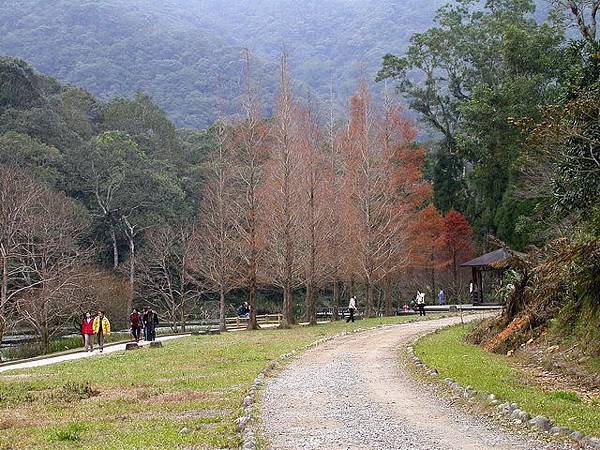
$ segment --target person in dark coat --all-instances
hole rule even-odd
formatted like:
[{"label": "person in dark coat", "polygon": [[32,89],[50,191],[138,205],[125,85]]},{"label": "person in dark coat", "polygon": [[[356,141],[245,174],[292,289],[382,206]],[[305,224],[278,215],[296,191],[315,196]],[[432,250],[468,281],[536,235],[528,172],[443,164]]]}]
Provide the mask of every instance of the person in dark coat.
[{"label": "person in dark coat", "polygon": [[142,318],[142,324],[144,332],[144,339],[145,341],[149,341],[151,340],[153,325],[150,321],[150,316],[151,312],[149,307],[145,306],[143,309]]},{"label": "person in dark coat", "polygon": [[156,338],[156,329],[158,328],[159,324],[159,319],[158,315],[156,311],[152,309],[151,312],[152,321],[153,325],[152,330],[152,339],[150,340],[154,341]]}]

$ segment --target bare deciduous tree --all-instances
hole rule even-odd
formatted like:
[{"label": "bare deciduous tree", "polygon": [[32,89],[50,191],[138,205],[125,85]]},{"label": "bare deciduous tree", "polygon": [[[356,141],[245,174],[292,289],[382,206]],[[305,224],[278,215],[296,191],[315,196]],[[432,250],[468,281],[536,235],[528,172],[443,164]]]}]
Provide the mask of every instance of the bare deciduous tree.
[{"label": "bare deciduous tree", "polygon": [[266,243],[266,255],[263,269],[270,283],[282,289],[283,299],[281,328],[286,328],[295,323],[293,293],[294,289],[300,285],[300,262],[298,257],[299,233],[299,202],[300,192],[298,187],[300,174],[300,155],[298,145],[301,130],[298,126],[298,106],[294,103],[290,84],[287,57],[284,53],[281,58],[280,77],[280,90],[275,117],[272,126],[271,136],[273,141],[270,158],[265,169],[265,178],[262,190],[264,213],[263,229]]},{"label": "bare deciduous tree", "polygon": [[239,254],[241,258],[243,277],[243,282],[249,293],[248,301],[250,308],[248,331],[260,328],[256,319],[256,303],[258,287],[258,273],[263,244],[260,239],[258,222],[260,213],[259,187],[262,179],[263,165],[267,155],[266,143],[268,135],[268,128],[261,116],[259,97],[257,90],[252,80],[251,69],[251,60],[249,52],[245,51],[244,56],[246,63],[246,87],[243,105],[245,116],[239,125],[232,130],[233,158],[236,162],[233,178],[235,193],[235,206],[238,211]]},{"label": "bare deciduous tree", "polygon": [[329,201],[331,184],[330,179],[335,175],[331,173],[331,167],[323,151],[319,124],[313,112],[309,109],[298,112],[299,127],[298,146],[300,161],[300,168],[298,180],[299,184],[301,217],[299,217],[300,235],[300,257],[302,261],[301,278],[306,289],[305,304],[305,319],[311,325],[317,324],[316,303],[317,292],[324,282],[330,268],[328,250],[333,231],[329,226],[332,212]]},{"label": "bare deciduous tree", "polygon": [[10,307],[12,298],[19,293],[18,289],[8,289],[12,284],[12,279],[22,271],[21,265],[17,264],[17,259],[21,253],[23,244],[22,231],[30,224],[32,212],[43,190],[43,186],[11,167],[0,168],[0,267],[1,271],[0,288],[0,343],[6,331],[14,321],[13,312]]},{"label": "bare deciduous tree", "polygon": [[81,208],[63,195],[44,187],[38,194],[27,225],[20,230],[20,239],[22,243],[17,262],[20,268],[15,283],[19,288],[13,292],[17,312],[24,322],[31,326],[38,336],[44,353],[49,350],[50,338],[64,330],[62,327],[80,308],[81,297],[78,291],[91,281],[90,272],[86,267],[92,254],[91,248],[82,246],[81,242],[88,228],[87,216]]},{"label": "bare deciduous tree", "polygon": [[195,272],[208,291],[218,293],[219,297],[219,327],[221,331],[226,331],[226,295],[241,282],[240,232],[238,211],[235,209],[234,162],[231,157],[233,147],[228,137],[227,130],[224,124],[220,123],[215,126],[215,146],[208,165],[207,181],[204,188],[202,201],[198,217],[198,223],[194,239],[194,251],[193,266]]},{"label": "bare deciduous tree", "polygon": [[150,303],[160,309],[169,320],[172,330],[177,333],[180,324],[182,332],[186,331],[187,312],[190,304],[201,295],[201,290],[190,274],[191,265],[194,257],[193,228],[181,224],[177,226],[165,226],[150,230],[147,236],[147,244],[139,256],[138,267],[138,279],[142,289],[147,295]]},{"label": "bare deciduous tree", "polygon": [[374,289],[380,280],[406,266],[410,256],[408,244],[411,238],[410,224],[414,217],[415,209],[423,202],[423,196],[428,193],[427,184],[423,182],[421,168],[415,161],[422,157],[422,151],[413,148],[415,133],[410,124],[393,104],[386,104],[382,111],[377,111],[372,105],[370,95],[365,85],[361,85],[358,92],[352,99],[349,128],[343,144],[345,189],[347,189],[349,216],[348,223],[353,256],[358,264],[358,271],[366,286],[366,316],[372,316],[375,312]]}]

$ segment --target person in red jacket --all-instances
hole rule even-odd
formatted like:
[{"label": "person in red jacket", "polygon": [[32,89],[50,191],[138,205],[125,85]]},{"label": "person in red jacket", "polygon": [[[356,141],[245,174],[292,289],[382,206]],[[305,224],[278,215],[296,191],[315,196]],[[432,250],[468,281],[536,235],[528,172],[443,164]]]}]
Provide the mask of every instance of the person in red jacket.
[{"label": "person in red jacket", "polygon": [[130,324],[131,333],[135,341],[135,342],[139,342],[142,325],[142,318],[136,308],[133,308],[129,318]]},{"label": "person in red jacket", "polygon": [[81,332],[84,338],[85,351],[93,352],[93,338],[94,334],[93,329],[93,319],[90,314],[91,313],[87,312],[82,322],[81,327]]}]

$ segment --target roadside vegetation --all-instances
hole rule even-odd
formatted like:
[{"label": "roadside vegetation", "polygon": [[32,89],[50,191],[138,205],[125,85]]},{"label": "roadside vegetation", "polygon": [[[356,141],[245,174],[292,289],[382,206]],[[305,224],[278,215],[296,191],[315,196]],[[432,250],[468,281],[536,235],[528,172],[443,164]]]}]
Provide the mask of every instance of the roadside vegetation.
[{"label": "roadside vegetation", "polygon": [[594,436],[600,435],[600,402],[597,398],[584,402],[579,394],[574,392],[548,389],[532,382],[526,372],[517,367],[505,356],[489,353],[477,346],[465,342],[465,338],[475,325],[451,327],[421,338],[415,346],[416,355],[428,366],[437,369],[440,379],[451,378],[463,386],[469,385],[479,392],[493,393],[500,401],[515,402],[533,416],[540,415],[548,417],[557,424]]},{"label": "roadside vegetation", "polygon": [[[0,377],[0,448],[89,448],[116,449],[142,447],[163,448],[196,445],[212,448],[237,448],[241,443],[235,421],[242,409],[242,401],[252,381],[269,363],[282,355],[324,337],[334,335],[343,331],[420,320],[417,316],[397,317],[360,320],[350,324],[340,321],[311,327],[301,326],[286,330],[261,330],[254,333],[240,332],[209,336],[194,336],[169,342],[161,349],[143,349],[33,369],[7,372]],[[189,433],[179,432],[186,427],[193,431]],[[428,319],[441,316],[431,314]]]}]

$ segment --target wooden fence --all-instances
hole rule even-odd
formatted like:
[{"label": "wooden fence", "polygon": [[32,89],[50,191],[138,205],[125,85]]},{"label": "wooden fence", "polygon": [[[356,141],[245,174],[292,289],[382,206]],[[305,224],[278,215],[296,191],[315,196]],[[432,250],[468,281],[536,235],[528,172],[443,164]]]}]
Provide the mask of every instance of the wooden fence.
[{"label": "wooden fence", "polygon": [[[263,315],[257,315],[256,317],[258,325],[267,324],[280,324],[282,320],[282,314],[267,314]],[[236,316],[237,317],[226,317],[225,321],[228,328],[238,328],[247,326],[249,318]]]}]

